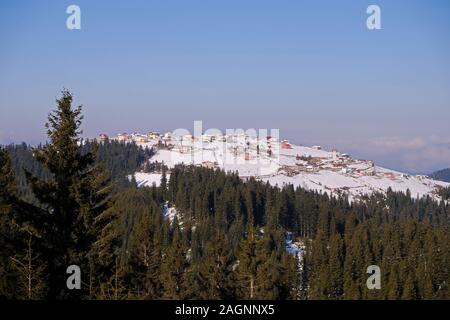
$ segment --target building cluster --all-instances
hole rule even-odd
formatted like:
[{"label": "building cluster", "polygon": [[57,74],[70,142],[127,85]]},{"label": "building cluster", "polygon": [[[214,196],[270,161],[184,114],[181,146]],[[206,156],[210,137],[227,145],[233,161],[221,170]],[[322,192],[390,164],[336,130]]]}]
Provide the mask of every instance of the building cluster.
[{"label": "building cluster", "polygon": [[[315,173],[325,170],[356,178],[364,176],[374,176],[396,180],[400,178],[409,178],[409,175],[392,172],[377,172],[374,162],[370,160],[353,159],[347,154],[341,153],[334,149],[330,152],[322,152],[322,147],[318,145],[311,146],[312,154],[320,154],[320,157],[307,154],[296,153],[296,147],[287,140],[279,140],[273,136],[257,137],[250,136],[244,133],[237,133],[232,135],[212,134],[204,134],[197,136],[188,133],[183,135],[175,135],[170,132],[164,134],[152,131],[147,134],[135,133],[121,133],[111,139],[104,132],[98,136],[97,141],[102,142],[110,139],[126,143],[134,142],[139,145],[150,146],[162,150],[169,150],[184,154],[193,154],[198,151],[208,150],[221,153],[226,152],[237,158],[248,161],[260,158],[272,159],[276,158],[281,166],[278,171],[292,177],[301,173]],[[207,168],[218,168],[218,161],[203,161],[200,165]],[[227,149],[219,151],[221,144]],[[426,176],[418,176],[417,177],[425,180]]]},{"label": "building cluster", "polygon": [[[372,176],[376,174],[375,165],[372,160],[365,160],[353,159],[347,154],[341,154],[336,150],[332,150],[331,155],[323,156],[312,156],[310,155],[306,156],[297,154],[296,158],[295,165],[286,165],[281,167],[279,171],[284,171],[289,176],[294,176],[304,172],[309,173],[315,173],[324,170],[336,172],[345,175],[355,177],[355,178],[363,176]],[[311,149],[318,150],[322,150],[321,146],[315,146]]]},{"label": "building cluster", "polygon": [[269,136],[262,138],[258,137],[254,137],[244,134],[223,135],[217,134],[203,134],[198,137],[190,134],[175,136],[167,134],[161,138],[166,147],[172,150],[174,149],[182,154],[189,154],[200,150],[199,149],[225,152],[237,158],[241,158],[248,161],[261,157],[276,157],[275,151],[280,148],[285,149],[293,149],[287,140],[283,140],[280,144],[275,138]]}]

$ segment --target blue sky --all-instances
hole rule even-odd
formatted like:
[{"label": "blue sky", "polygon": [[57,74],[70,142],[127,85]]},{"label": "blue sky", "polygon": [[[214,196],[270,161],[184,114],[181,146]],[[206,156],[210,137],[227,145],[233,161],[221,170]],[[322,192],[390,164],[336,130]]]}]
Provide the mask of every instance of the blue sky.
[{"label": "blue sky", "polygon": [[[178,128],[192,128],[193,120],[202,120],[205,128],[280,128],[280,134],[294,142],[336,147],[357,157],[374,159],[378,164],[411,172],[427,172],[450,165],[450,2],[417,0],[374,1],[358,0],[243,0],[85,1],[20,0],[1,3],[0,11],[0,143],[45,141],[45,118],[55,105],[54,101],[63,87],[73,90],[76,102],[84,105],[84,135],[92,137],[101,132],[112,134],[124,131],[172,130]],[[366,28],[366,9],[372,3],[381,7],[382,30],[370,31]],[[82,30],[66,29],[66,8],[73,3],[81,7]]]}]

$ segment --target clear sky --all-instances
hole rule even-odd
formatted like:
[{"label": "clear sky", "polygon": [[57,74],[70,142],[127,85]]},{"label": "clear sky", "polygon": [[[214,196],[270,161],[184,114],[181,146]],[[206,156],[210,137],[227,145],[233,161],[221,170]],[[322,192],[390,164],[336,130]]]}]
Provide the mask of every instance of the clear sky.
[{"label": "clear sky", "polygon": [[[381,165],[410,172],[426,172],[450,166],[450,0],[291,0],[170,0],[148,1],[76,0],[66,1],[42,0],[26,1],[2,1],[0,8],[0,144],[25,141],[33,144],[45,140],[44,122],[62,88],[67,88],[74,93],[76,102],[84,105],[84,135],[92,137],[103,131],[112,135],[125,131],[172,130],[178,128],[192,129],[194,120],[202,120],[205,128],[279,128],[281,135],[296,143],[319,144],[329,148],[335,147],[356,157],[372,159]],[[381,7],[382,30],[369,31],[366,26],[366,9],[371,3]],[[81,30],[68,30],[66,9],[71,3],[81,7]]]}]

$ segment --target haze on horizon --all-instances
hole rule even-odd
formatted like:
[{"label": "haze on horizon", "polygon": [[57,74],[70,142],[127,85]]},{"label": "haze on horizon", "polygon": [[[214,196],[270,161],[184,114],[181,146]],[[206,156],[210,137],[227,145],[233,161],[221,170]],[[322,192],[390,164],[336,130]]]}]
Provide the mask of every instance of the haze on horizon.
[{"label": "haze on horizon", "polygon": [[[0,144],[27,142],[33,144],[46,141],[44,123],[62,89],[67,88],[74,93],[76,103],[84,105],[84,136],[94,137],[103,132],[114,135],[120,132],[168,131],[178,128],[192,129],[194,120],[202,120],[204,128],[280,129],[280,136],[305,145],[319,144],[330,149],[335,147],[356,157],[375,160],[378,165],[409,172],[427,173],[450,165],[450,4],[447,0],[349,1],[321,0],[175,1],[92,1],[82,0],[60,1],[43,0],[29,1],[20,0],[1,4],[0,12]],[[366,27],[366,8],[371,4],[380,5],[382,15],[382,30],[369,31]],[[81,7],[82,30],[68,30],[66,8],[73,3]]]}]

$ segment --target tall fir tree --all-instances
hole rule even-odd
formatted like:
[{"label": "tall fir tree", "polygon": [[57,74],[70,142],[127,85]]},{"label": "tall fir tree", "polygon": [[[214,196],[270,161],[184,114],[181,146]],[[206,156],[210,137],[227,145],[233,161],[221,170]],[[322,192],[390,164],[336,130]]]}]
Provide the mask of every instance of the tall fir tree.
[{"label": "tall fir tree", "polygon": [[162,255],[161,274],[161,280],[163,284],[163,297],[167,299],[182,299],[184,294],[184,287],[187,265],[187,249],[184,245],[181,231],[176,217],[173,222],[174,226],[172,242]]},{"label": "tall fir tree", "polygon": [[[42,219],[43,223],[35,227],[42,231],[46,249],[45,255],[48,259],[49,281],[49,298],[58,298],[79,299],[88,294],[88,287],[86,281],[90,274],[89,252],[92,244],[95,240],[96,232],[92,228],[94,224],[96,217],[106,210],[109,187],[100,166],[94,165],[95,159],[95,152],[81,153],[81,132],[80,128],[82,119],[81,106],[72,108],[73,97],[69,91],[63,90],[61,98],[57,100],[57,108],[50,114],[46,125],[49,142],[43,147],[34,150],[34,156],[45,169],[49,171],[51,177],[46,180],[39,179],[27,171],[27,179],[35,196],[44,210]],[[68,290],[66,286],[66,269],[71,265],[78,265],[82,271],[83,290]]]},{"label": "tall fir tree", "polygon": [[232,258],[231,252],[227,238],[223,231],[219,229],[215,231],[215,234],[208,243],[201,263],[200,276],[201,288],[206,299],[230,299],[233,297],[234,289],[232,283],[232,270],[234,262]]},{"label": "tall fir tree", "polygon": [[254,223],[253,217],[249,215],[249,220],[247,224],[247,230],[245,238],[242,239],[239,246],[238,259],[238,265],[236,271],[236,275],[237,297],[248,300],[256,299],[257,274],[258,268],[260,265],[263,257],[260,251],[262,243]]}]

